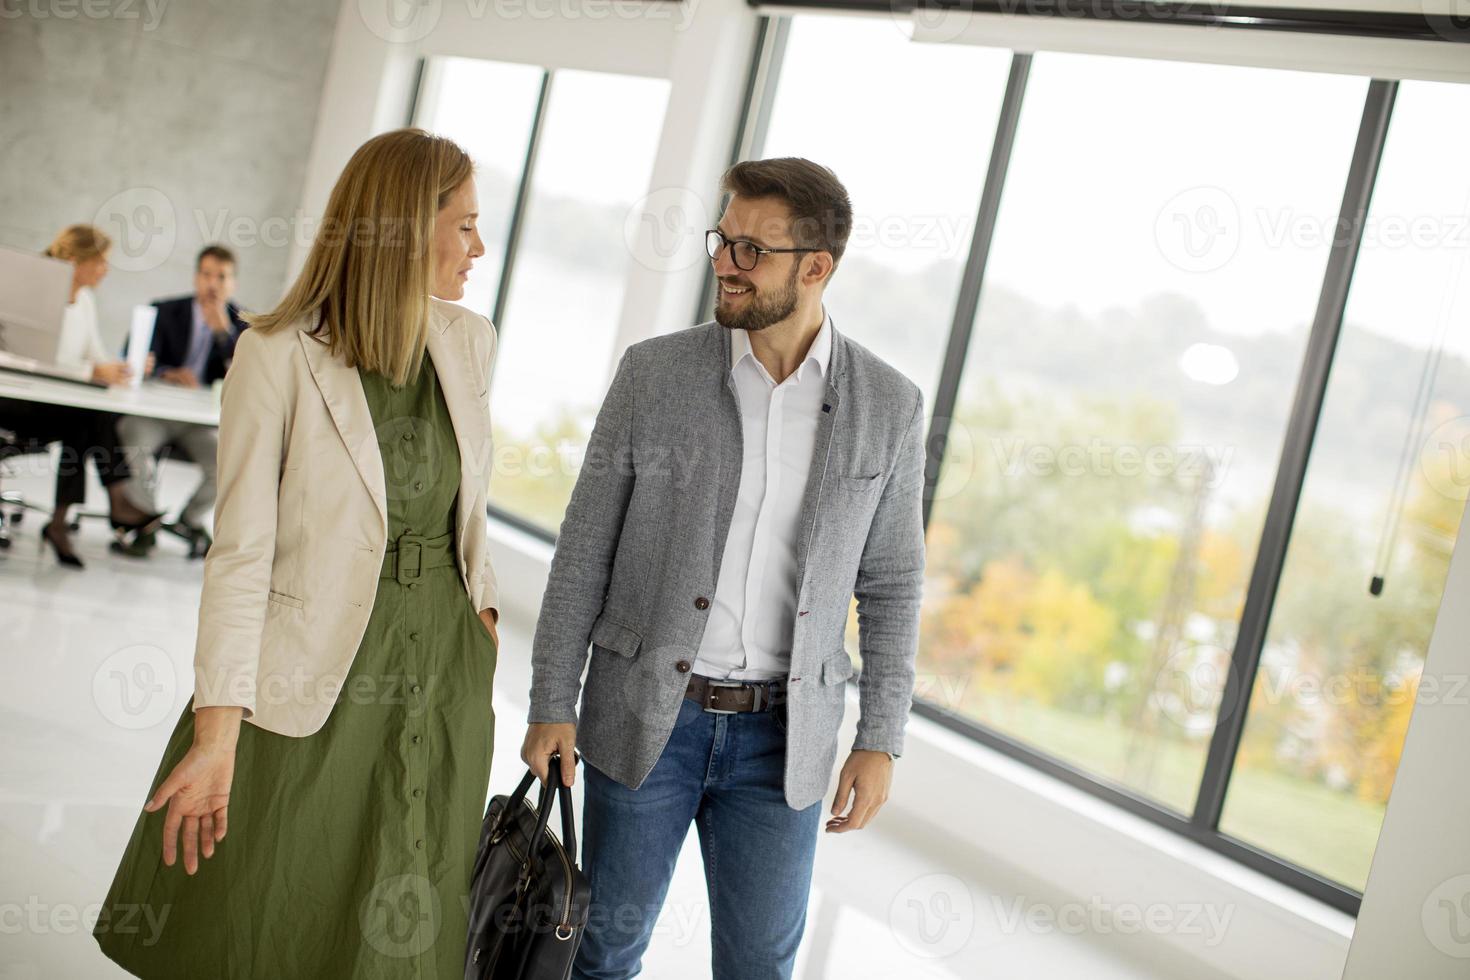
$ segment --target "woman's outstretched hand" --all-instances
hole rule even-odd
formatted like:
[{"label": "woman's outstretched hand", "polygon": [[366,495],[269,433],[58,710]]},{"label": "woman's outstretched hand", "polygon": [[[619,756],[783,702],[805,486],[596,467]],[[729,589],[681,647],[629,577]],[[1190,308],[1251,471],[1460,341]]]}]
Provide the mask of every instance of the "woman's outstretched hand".
[{"label": "woman's outstretched hand", "polygon": [[230,706],[197,708],[194,743],[143,808],[148,812],[155,812],[166,804],[168,808],[163,828],[162,855],[165,866],[172,866],[176,863],[181,836],[185,871],[191,875],[197,872],[200,856],[213,857],[216,844],[226,836],[228,803],[234,768],[236,744],[243,708]]}]

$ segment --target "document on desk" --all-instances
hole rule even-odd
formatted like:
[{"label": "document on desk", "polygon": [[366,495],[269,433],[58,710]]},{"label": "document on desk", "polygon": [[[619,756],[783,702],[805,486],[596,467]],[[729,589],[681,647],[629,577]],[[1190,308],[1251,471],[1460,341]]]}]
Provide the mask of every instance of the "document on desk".
[{"label": "document on desk", "polygon": [[150,305],[133,306],[128,348],[128,362],[131,373],[131,386],[137,388],[143,379],[156,321],[157,307]]}]

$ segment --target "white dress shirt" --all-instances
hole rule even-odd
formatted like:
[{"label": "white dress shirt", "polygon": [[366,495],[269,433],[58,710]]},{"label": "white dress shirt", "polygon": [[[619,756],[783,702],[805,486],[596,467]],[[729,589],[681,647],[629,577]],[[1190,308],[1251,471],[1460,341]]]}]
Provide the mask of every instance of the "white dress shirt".
[{"label": "white dress shirt", "polygon": [[724,679],[761,680],[787,676],[797,603],[796,540],[801,506],[810,472],[817,429],[825,396],[832,341],[830,317],[824,311],[823,322],[802,363],[778,385],[752,351],[747,331],[731,329],[731,373],[738,398],[743,438],[743,460],[737,496],[708,619],[693,667],[695,673]]},{"label": "white dress shirt", "polygon": [[112,360],[100,339],[95,299],[90,288],[82,286],[78,291],[76,299],[65,308],[56,358],[56,364],[74,367],[92,366]]}]

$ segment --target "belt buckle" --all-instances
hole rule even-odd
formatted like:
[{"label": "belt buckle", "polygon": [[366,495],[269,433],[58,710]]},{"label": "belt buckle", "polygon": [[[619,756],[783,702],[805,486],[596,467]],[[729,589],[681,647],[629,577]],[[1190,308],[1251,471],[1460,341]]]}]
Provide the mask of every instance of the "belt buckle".
[{"label": "belt buckle", "polygon": [[[423,548],[426,539],[422,535],[404,534],[396,538],[397,552],[395,563],[395,579],[401,584],[409,584],[421,577],[423,569]],[[412,554],[411,563],[404,560]]]},{"label": "belt buckle", "polygon": [[[741,688],[750,687],[754,693],[754,703],[750,710],[753,712],[762,710],[762,687],[754,686],[737,681],[729,681],[707,680],[706,685],[707,690],[715,688]],[[708,706],[709,699],[706,695],[704,710],[711,713],[722,714],[741,713],[733,709],[719,709]]]}]

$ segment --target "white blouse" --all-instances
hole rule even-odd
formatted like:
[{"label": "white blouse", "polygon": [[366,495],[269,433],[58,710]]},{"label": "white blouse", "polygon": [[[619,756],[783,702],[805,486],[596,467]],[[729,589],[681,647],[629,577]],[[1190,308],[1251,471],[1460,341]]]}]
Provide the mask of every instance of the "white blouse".
[{"label": "white blouse", "polygon": [[95,298],[90,288],[82,287],[78,291],[75,301],[69,304],[65,310],[56,360],[59,365],[77,367],[90,366],[115,360],[107,351],[100,338]]}]

